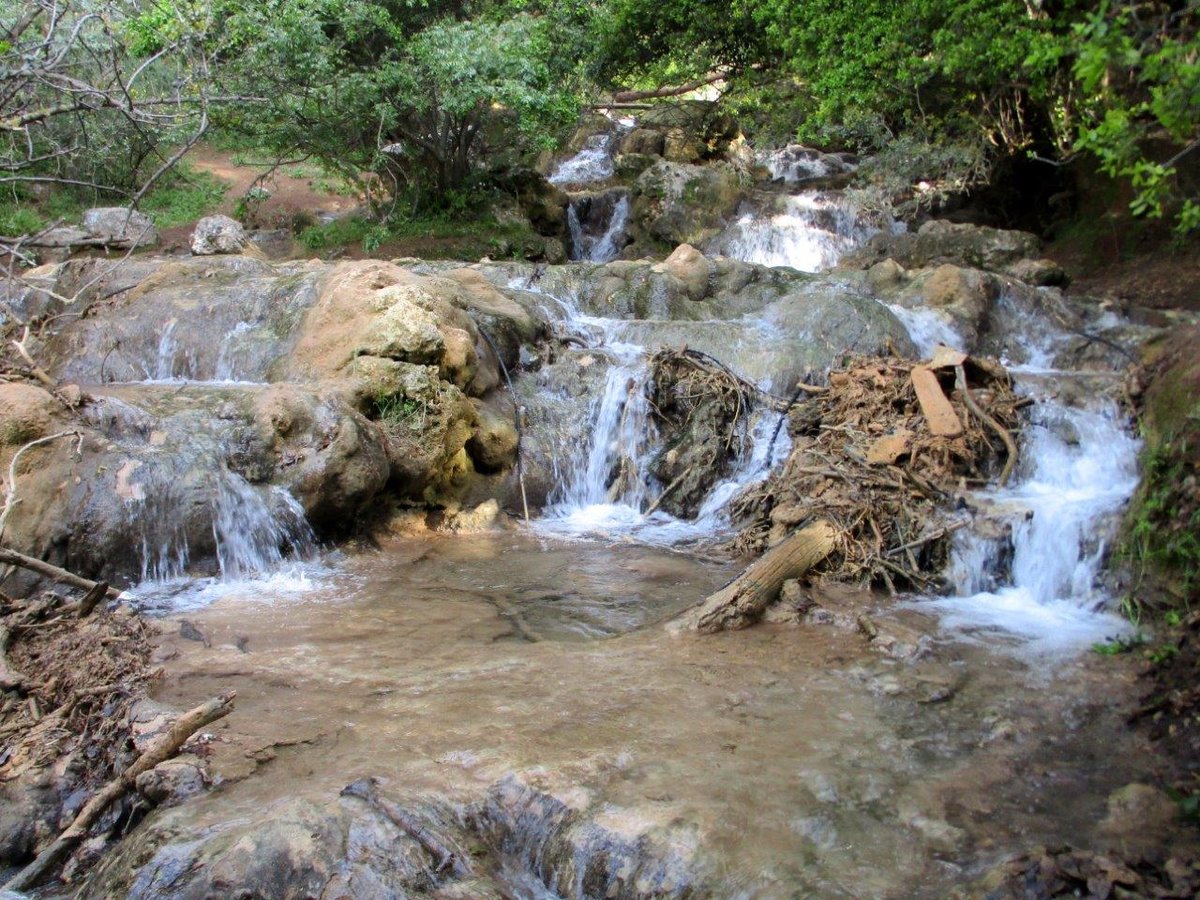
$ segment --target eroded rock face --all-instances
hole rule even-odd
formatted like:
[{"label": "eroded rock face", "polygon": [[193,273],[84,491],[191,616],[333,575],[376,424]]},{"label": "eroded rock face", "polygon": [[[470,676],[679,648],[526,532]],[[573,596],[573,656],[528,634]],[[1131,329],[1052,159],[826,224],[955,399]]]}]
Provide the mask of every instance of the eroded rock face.
[{"label": "eroded rock face", "polygon": [[[253,816],[206,829],[179,807],[161,812],[118,847],[87,880],[78,896],[187,900],[217,896],[374,898],[416,896],[487,898],[525,894],[536,886],[572,900],[594,897],[678,898],[704,896],[712,876],[698,858],[698,842],[689,827],[671,822],[667,816],[591,803],[587,790],[547,783],[546,773],[514,773],[487,787],[483,796],[463,807],[433,798],[382,797],[382,804],[362,799],[359,782],[344,790],[341,798],[322,803],[300,800],[283,801]],[[402,828],[387,813],[388,808],[422,831]],[[446,860],[434,849],[450,851]]]},{"label": "eroded rock face", "polygon": [[844,258],[840,264],[852,268],[867,268],[890,257],[906,268],[921,268],[940,263],[997,271],[1015,262],[1036,257],[1041,247],[1041,241],[1031,233],[949,222],[944,220],[933,220],[926,223],[915,233],[892,234],[884,232],[872,237],[864,247]]},{"label": "eroded rock face", "polygon": [[[450,268],[424,276],[384,262],[272,265],[238,255],[183,260],[139,259],[117,269],[101,260],[48,268],[44,279],[60,297],[78,296],[45,312],[62,322],[35,351],[57,380],[81,383],[81,422],[45,390],[25,383],[0,386],[0,438],[10,449],[54,431],[78,426],[79,437],[37,448],[23,459],[20,482],[21,510],[6,534],[15,547],[85,575],[102,576],[118,584],[193,570],[246,565],[238,532],[252,532],[250,556],[266,559],[295,546],[303,516],[323,534],[338,535],[367,524],[395,498],[438,504],[468,492],[480,503],[477,484],[499,477],[516,459],[511,413],[480,416],[480,410],[503,407],[501,366],[518,366],[522,346],[538,337],[542,323],[475,270]],[[238,496],[258,509],[260,534],[233,512]]]}]

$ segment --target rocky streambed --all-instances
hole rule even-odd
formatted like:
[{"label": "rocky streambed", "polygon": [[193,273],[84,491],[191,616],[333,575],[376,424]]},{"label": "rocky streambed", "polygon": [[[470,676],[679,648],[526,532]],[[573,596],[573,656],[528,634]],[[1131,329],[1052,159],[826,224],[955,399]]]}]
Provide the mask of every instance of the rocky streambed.
[{"label": "rocky streambed", "polygon": [[[107,823],[119,847],[73,886],[83,896],[446,897],[973,896],[988,869],[1040,842],[1163,860],[1193,852],[1174,805],[1155,789],[1144,738],[1124,724],[1139,691],[1128,667],[1079,651],[1125,626],[1100,610],[1108,597],[1100,578],[1136,448],[1116,413],[1123,369],[1157,331],[1064,295],[1032,236],[935,222],[912,234],[878,233],[834,270],[815,274],[728,257],[764,224],[728,201],[697,236],[711,254],[682,243],[666,258],[597,263],[267,262],[247,256],[78,260],[33,271],[8,307],[34,326],[24,345],[44,379],[0,384],[5,459],[16,475],[4,544],[82,575],[129,588],[133,604],[162,622],[153,657],[163,679],[134,715],[155,719],[234,689],[238,708],[187,747]],[[960,517],[936,537],[951,564],[939,599],[792,581],[758,628],[710,637],[668,635],[659,625],[734,577],[742,565],[721,548],[730,534],[729,501],[807,444],[795,399],[859,357],[927,358],[941,341],[974,356],[1004,358],[1032,410],[1016,489],[988,492],[989,469],[930,495]],[[747,405],[706,431],[656,392],[650,358],[665,347],[744,385]],[[22,839],[4,862],[10,865],[71,818],[71,754],[46,784],[1,784]],[[667,225],[682,191],[634,191]],[[805,524],[765,509],[763,534]],[[29,592],[31,575],[8,572],[6,590]],[[671,173],[659,162],[646,170],[646,185]]]}]

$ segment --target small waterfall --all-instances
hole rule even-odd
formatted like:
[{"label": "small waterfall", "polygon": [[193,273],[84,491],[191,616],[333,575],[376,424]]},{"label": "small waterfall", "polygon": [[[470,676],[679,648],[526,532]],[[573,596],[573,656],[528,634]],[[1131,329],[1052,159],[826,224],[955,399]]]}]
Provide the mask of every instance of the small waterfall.
[{"label": "small waterfall", "polygon": [[636,512],[648,503],[647,479],[643,465],[654,438],[648,399],[648,372],[643,358],[636,358],[630,361],[619,362],[610,367],[604,389],[589,416],[591,440],[587,456],[568,469],[557,505],[568,515],[590,507],[613,505],[627,506]]},{"label": "small waterfall", "polygon": [[217,488],[212,503],[212,525],[222,579],[235,580],[267,574],[277,569],[287,555],[303,557],[312,553],[316,545],[315,536],[298,501],[287,490],[274,486],[265,492],[256,488],[239,475],[223,468],[217,478]]},{"label": "small waterfall", "polygon": [[597,196],[587,195],[572,199],[568,209],[568,223],[571,242],[571,259],[603,263],[616,259],[622,250],[630,212],[630,203],[628,195],[622,192],[614,202],[609,194]]},{"label": "small waterfall", "polygon": [[161,333],[158,345],[156,358],[153,370],[146,373],[148,380],[157,381],[170,381],[175,379],[175,361],[178,348],[175,336],[175,329],[177,325],[177,320],[173,319],[166,322]]},{"label": "small waterfall", "polygon": [[[219,462],[214,464],[210,483],[205,487],[212,534],[221,580],[231,582],[272,573],[289,557],[304,559],[316,550],[316,539],[299,502],[287,491],[278,487],[257,487]],[[131,488],[126,507],[131,529],[137,537],[141,557],[140,580],[145,584],[171,582],[186,578],[192,552],[188,529],[196,526],[187,517],[195,505],[195,496],[184,488],[184,479],[178,471],[151,469],[142,474],[138,465],[130,469],[142,476]]]},{"label": "small waterfall", "polygon": [[715,249],[730,257],[769,266],[786,266],[807,272],[818,272],[836,265],[841,256],[854,249],[879,230],[863,223],[856,208],[837,192],[803,192],[774,199],[782,208],[773,212],[745,214],[716,241]]},{"label": "small waterfall", "polygon": [[669,545],[705,539],[729,526],[724,510],[731,498],[749,485],[766,477],[771,466],[787,457],[791,442],[786,433],[775,434],[778,416],[768,412],[753,415],[744,450],[729,477],[714,486],[693,521],[680,520],[659,509],[646,513],[664,487],[648,472],[658,441],[650,398],[649,348],[632,340],[645,340],[645,322],[605,318],[584,313],[572,299],[545,294],[563,329],[596,350],[592,355],[610,359],[602,387],[587,407],[584,450],[573,460],[554,463],[559,485],[536,528],[562,537],[598,533],[627,533],[646,543]]},{"label": "small waterfall", "polygon": [[[1138,485],[1138,446],[1115,403],[1098,395],[1080,405],[1067,405],[1056,396],[1062,382],[1083,376],[1053,368],[1053,358],[1065,335],[1004,295],[998,301],[998,309],[1023,336],[1015,340],[1025,364],[1009,364],[1019,390],[1036,400],[1023,430],[1019,481],[1009,489],[981,492],[975,500],[988,514],[955,535],[947,577],[954,595],[934,600],[945,627],[968,634],[981,630],[1005,632],[1022,640],[1021,650],[1036,656],[1073,652],[1128,628],[1124,621],[1106,612],[1110,598],[1097,586],[1119,512]],[[961,347],[961,339],[936,310],[889,307],[905,325],[921,354],[927,357],[938,342]]]},{"label": "small waterfall", "polygon": [[922,308],[911,309],[895,304],[885,304],[905,328],[920,358],[929,359],[939,344],[959,349],[963,346],[962,338],[944,314],[934,309]]}]

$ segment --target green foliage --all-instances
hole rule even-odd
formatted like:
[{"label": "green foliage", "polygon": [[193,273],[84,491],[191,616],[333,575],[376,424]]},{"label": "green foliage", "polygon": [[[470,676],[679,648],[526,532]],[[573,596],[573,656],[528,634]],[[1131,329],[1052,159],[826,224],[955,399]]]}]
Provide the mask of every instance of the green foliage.
[{"label": "green foliage", "polygon": [[147,194],[140,205],[142,210],[151,216],[159,228],[169,228],[190,223],[214,211],[221,203],[228,189],[227,185],[207,172],[195,171],[185,166],[179,169]]},{"label": "green foliage", "polygon": [[223,129],[245,134],[282,157],[295,154],[316,159],[331,172],[353,180],[366,170],[380,174],[393,193],[418,191],[422,206],[435,205],[472,182],[483,162],[515,162],[518,156],[551,146],[553,135],[576,117],[579,102],[568,73],[577,60],[564,60],[546,19],[522,13],[464,20],[430,13],[446,4],[384,4],[358,0],[270,0],[251,6],[231,3],[227,30],[236,49],[238,80],[265,97],[263,105],[252,110],[228,110],[222,121]]},{"label": "green foliage", "polygon": [[1147,640],[1145,635],[1141,631],[1136,631],[1131,635],[1115,637],[1105,642],[1099,642],[1092,645],[1093,652],[1103,656],[1115,656],[1130,653],[1144,646]]},{"label": "green foliage", "polygon": [[[1078,48],[1072,69],[1082,93],[1075,149],[1095,155],[1107,175],[1128,179],[1136,192],[1130,206],[1134,214],[1160,219],[1169,206],[1175,206],[1176,230],[1181,236],[1200,228],[1200,197],[1179,195],[1177,164],[1200,146],[1200,4],[1189,2],[1180,11],[1169,4],[1152,4],[1140,9],[1131,2],[1104,2],[1073,29]],[[1169,157],[1150,151],[1154,142],[1167,144]]]},{"label": "green foliage", "polygon": [[425,429],[430,410],[429,404],[423,400],[396,394],[387,394],[374,398],[376,419],[382,423],[388,431],[394,434],[421,432]]}]

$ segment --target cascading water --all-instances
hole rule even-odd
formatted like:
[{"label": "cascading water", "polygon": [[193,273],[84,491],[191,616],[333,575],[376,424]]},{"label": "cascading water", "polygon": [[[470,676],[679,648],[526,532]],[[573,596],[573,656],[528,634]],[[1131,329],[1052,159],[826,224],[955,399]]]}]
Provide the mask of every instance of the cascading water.
[{"label": "cascading water", "polygon": [[[1094,391],[1080,391],[1091,398],[1071,406],[1056,395],[1066,381],[1104,377],[1055,369],[1052,364],[1055,348],[1065,336],[1055,328],[1016,308],[1012,297],[1005,295],[998,302],[1014,321],[1025,324],[1025,335],[1017,340],[1028,363],[1008,366],[1020,391],[1035,401],[1021,435],[1022,466],[1014,487],[978,493],[974,501],[983,512],[976,527],[956,531],[947,576],[953,595],[930,601],[941,612],[943,627],[968,635],[1001,632],[1019,638],[1019,651],[1034,657],[1070,653],[1128,629],[1126,622],[1107,612],[1109,597],[1097,586],[1117,514],[1136,488],[1138,444],[1113,402]],[[933,310],[909,310],[892,306],[924,357],[939,343],[962,347],[962,341],[945,319]]]},{"label": "cascading water", "polygon": [[[681,520],[651,506],[664,489],[648,471],[658,441],[649,394],[649,347],[635,341],[646,339],[648,321],[605,318],[584,313],[571,298],[546,295],[561,318],[561,329],[594,350],[591,356],[609,361],[604,381],[588,409],[585,447],[573,462],[557,465],[559,483],[536,527],[546,533],[562,536],[623,533],[649,544],[670,545],[709,538],[729,525],[724,510],[731,497],[767,475],[771,465],[786,457],[791,445],[786,433],[776,434],[777,415],[757,414],[746,427],[745,449],[728,478],[713,486],[694,520]],[[764,332],[761,323],[747,322],[744,327],[758,336]],[[758,385],[769,390],[769,382]]]},{"label": "cascading water", "polygon": [[[1054,352],[1066,336],[1033,311],[1019,307],[1007,294],[997,301],[998,311],[1010,322],[1023,364],[1011,366],[1020,388],[1037,401],[1024,437],[1023,458],[1027,461],[1015,487],[982,495],[980,501],[1002,511],[986,522],[987,538],[967,528],[956,533],[949,574],[955,595],[933,601],[948,629],[964,632],[988,628],[1017,636],[1024,651],[1039,654],[1070,652],[1123,630],[1123,621],[1104,611],[1109,599],[1096,587],[1115,516],[1137,486],[1137,445],[1112,403],[1098,399],[1081,406],[1069,406],[1055,398],[1055,383],[1077,376],[1053,367]],[[728,255],[754,262],[816,272],[835,264],[839,256],[868,238],[873,230],[857,221],[853,206],[811,191],[784,198],[784,212],[773,216],[745,216],[718,243]],[[948,318],[938,311],[889,305],[924,358],[939,344],[962,347],[962,341]],[[773,173],[786,180],[813,170],[812,157],[778,157]]]},{"label": "cascading water", "polygon": [[316,548],[315,536],[298,501],[288,492],[276,486],[261,491],[235,473],[222,468],[217,477],[217,487],[212,504],[213,533],[217,548],[217,557],[223,579],[236,580],[269,574],[277,570],[288,555],[301,558],[311,554]]},{"label": "cascading water", "polygon": [[620,197],[606,207],[607,215],[598,218],[602,230],[597,234],[586,226],[582,218],[581,209],[586,206],[589,213],[596,206],[600,198],[590,197],[572,200],[568,208],[568,226],[571,239],[571,260],[606,262],[616,259],[622,248],[622,240],[627,228],[630,211],[630,202],[628,196],[622,193]]},{"label": "cascading water", "polygon": [[559,164],[548,178],[551,183],[559,185],[588,184],[604,181],[614,175],[614,159],[617,148],[624,133],[623,127],[588,137],[579,152]]}]

